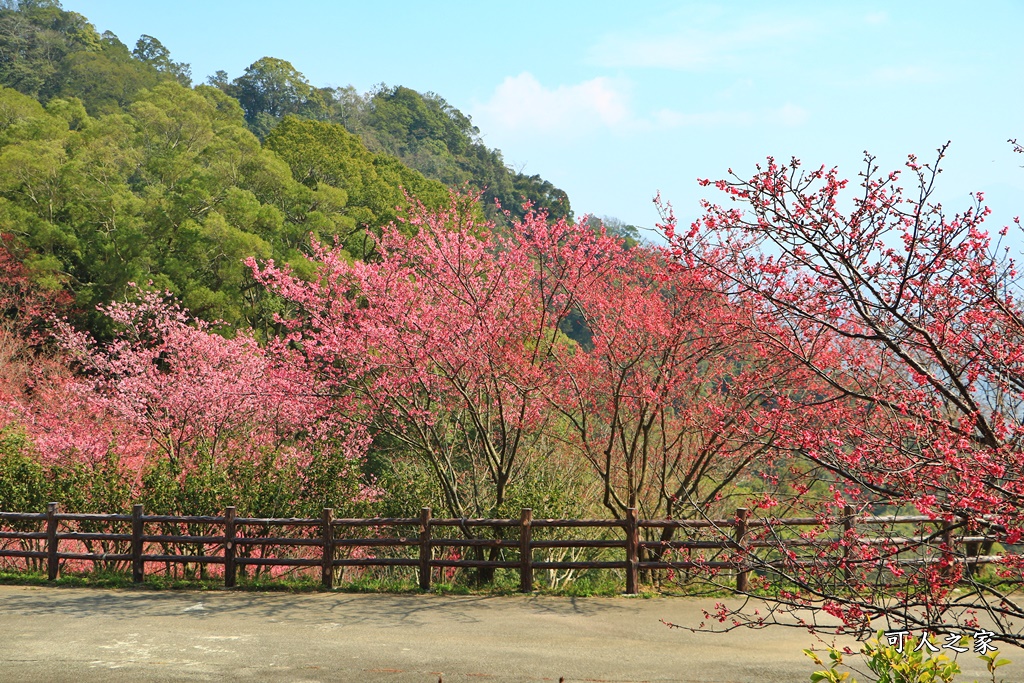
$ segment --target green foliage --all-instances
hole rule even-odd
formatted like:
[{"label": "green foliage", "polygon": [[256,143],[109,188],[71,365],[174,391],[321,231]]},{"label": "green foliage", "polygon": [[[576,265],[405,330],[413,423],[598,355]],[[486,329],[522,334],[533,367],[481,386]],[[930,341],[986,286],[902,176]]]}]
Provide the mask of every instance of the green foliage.
[{"label": "green foliage", "polygon": [[[562,595],[569,597],[587,597],[602,596],[607,597],[618,596],[622,594],[622,578],[600,570],[592,570],[585,573],[574,580],[565,584],[563,588],[556,590],[545,590],[544,593]],[[640,597],[650,597],[650,593],[641,593]]]},{"label": "green foliage", "polygon": [[0,429],[0,510],[33,512],[44,510],[48,502],[57,500],[66,511],[96,513],[128,513],[133,503],[142,503],[149,514],[220,515],[227,506],[237,506],[239,515],[266,517],[319,517],[324,506],[334,508],[340,516],[361,516],[371,514],[371,504],[361,496],[361,474],[331,448],[324,448],[314,454],[312,461],[301,467],[271,451],[255,461],[197,454],[187,468],[164,459],[156,460],[144,469],[139,483],[129,470],[123,467],[113,452],[97,463],[65,465],[41,463],[29,439],[14,424]]},{"label": "green foliage", "polygon": [[[0,112],[6,112],[6,127],[0,128],[0,228],[14,235],[32,254],[52,280],[59,280],[71,290],[81,311],[93,311],[96,304],[121,297],[129,282],[147,283],[174,291],[193,312],[208,319],[222,319],[233,325],[260,325],[270,319],[260,300],[245,293],[253,288],[243,259],[249,257],[294,260],[301,255],[308,231],[331,236],[350,226],[343,195],[314,191],[294,181],[288,168],[246,129],[238,104],[208,86],[193,91],[169,81],[139,93],[126,112],[90,118],[78,100],[51,99],[45,111],[11,90],[0,91]],[[84,326],[103,335],[102,318],[91,313]]]},{"label": "green foliage", "polygon": [[75,52],[100,51],[102,38],[81,14],[62,11],[58,2],[19,2],[17,8],[0,9],[0,85],[13,88],[29,96],[46,98],[56,90],[63,73],[67,68],[66,59]]},{"label": "green foliage", "polygon": [[45,473],[42,465],[30,454],[28,438],[12,425],[0,430],[0,509],[16,511],[42,511],[49,501],[46,497]]},{"label": "green foliage", "polygon": [[1008,665],[1012,662],[1005,658],[1000,657],[997,651],[993,651],[984,655],[979,655],[978,658],[985,662],[987,670],[991,674],[993,682],[994,680],[995,682],[996,670],[1004,666]]},{"label": "green foliage", "polygon": [[586,472],[581,471],[579,464],[548,454],[547,457],[532,458],[523,465],[524,470],[506,491],[504,505],[496,512],[500,517],[517,518],[522,508],[531,508],[537,518],[581,518],[589,516],[592,511],[591,505],[593,491],[587,489],[592,483]]},{"label": "green foliage", "polygon": [[[912,635],[905,638],[901,653],[895,645],[890,645],[881,631],[875,638],[866,642],[861,652],[865,658],[865,663],[873,675],[873,683],[952,683],[961,671],[959,665],[944,654],[927,651],[927,647],[919,647],[919,640]],[[810,675],[810,683],[857,683],[850,671],[841,671],[839,667],[850,668],[844,661],[844,653],[830,646],[828,668],[816,671]],[[1008,659],[999,658],[997,650],[981,657],[995,682],[996,669],[1010,663]],[[805,649],[804,653],[819,666],[826,666],[823,661],[813,650]]]},{"label": "green foliage", "polygon": [[139,91],[152,87],[162,80],[173,79],[187,86],[190,82],[188,65],[173,61],[168,50],[153,36],[141,36],[133,53],[111,32],[100,33],[80,14],[63,11],[58,2],[19,2],[16,7],[0,8],[0,84],[45,102],[55,97],[76,97],[83,101],[90,114],[115,113],[132,102]]},{"label": "green foliage", "polygon": [[169,51],[158,39],[144,34],[139,39],[132,53],[135,58],[146,64],[153,66],[157,71],[171,75],[180,83],[187,87],[191,85],[191,69],[189,65],[171,60]]},{"label": "green foliage", "polygon": [[[839,671],[837,667],[844,665],[843,653],[830,646],[829,651],[830,664],[827,669],[813,672],[810,677],[811,683],[818,683],[822,681],[829,683],[856,683],[856,679],[852,679],[850,672]],[[825,666],[823,661],[813,650],[807,649],[803,649],[804,654],[812,659],[817,666]]]},{"label": "green foliage", "polygon": [[341,515],[358,515],[367,512],[366,504],[359,502],[359,473],[350,471],[332,451],[325,451],[318,454],[306,469],[301,469],[292,462],[285,464],[279,453],[267,453],[256,462],[230,457],[215,458],[199,455],[186,471],[166,460],[160,460],[144,473],[138,501],[152,514],[219,515],[227,506],[236,506],[239,516],[274,517],[319,517],[324,507],[332,507]]},{"label": "green foliage", "polygon": [[603,229],[607,235],[621,239],[624,245],[627,249],[631,249],[640,244],[643,240],[640,230],[637,226],[627,224],[617,218],[607,216],[599,218],[595,216],[589,216],[586,222],[595,232],[599,232]]},{"label": "green foliage", "polygon": [[106,31],[101,37],[99,51],[76,51],[69,54],[57,75],[51,89],[45,98],[75,96],[82,100],[88,111],[93,116],[116,113],[131,104],[141,90],[153,87],[168,76],[157,71],[154,67],[134,59],[126,46],[112,33]]},{"label": "green foliage", "polygon": [[[404,166],[394,158],[372,153],[353,135],[340,125],[287,116],[267,137],[265,145],[288,164],[294,178],[313,191],[326,187],[344,191],[344,195],[336,195],[336,203],[347,199],[347,212],[358,226],[376,229],[396,219],[396,207],[407,204],[402,189],[417,198],[429,207],[438,208],[448,201],[448,193],[441,183],[428,180],[418,173]],[[342,237],[347,246],[354,232]]]},{"label": "green foliage", "polygon": [[529,176],[510,170],[505,164],[500,151],[488,149],[481,141],[478,128],[473,125],[471,119],[435,93],[422,94],[408,88],[380,86],[377,90],[369,94],[361,107],[355,107],[355,115],[346,117],[345,126],[362,135],[370,148],[388,152],[412,168],[451,187],[467,186],[481,193],[485,209],[490,217],[498,217],[495,201],[517,218],[523,215],[522,203],[529,202],[535,209],[544,210],[553,218],[571,218],[572,214],[567,195],[549,182],[536,175]]},{"label": "green foliage", "polygon": [[43,108],[38,101],[31,97],[20,93],[10,88],[4,88],[0,93],[0,130],[5,131],[13,125],[28,119],[41,117],[43,113]]},{"label": "green foliage", "polygon": [[313,113],[322,109],[319,93],[309,83],[304,76],[287,61],[270,57],[263,57],[246,68],[244,74],[224,88],[227,93],[237,98],[245,113],[246,120],[258,136],[263,138],[279,119],[287,115]]},{"label": "green foliage", "polygon": [[435,141],[441,143],[447,151],[454,155],[464,155],[473,142],[479,139],[479,129],[473,125],[471,119],[450,105],[441,97],[433,93],[421,94],[411,89],[400,86],[390,88],[382,86],[371,96],[369,112],[366,117],[366,124],[373,129],[378,140],[401,154],[409,154],[425,141]]},{"label": "green foliage", "polygon": [[916,649],[918,642],[913,636],[907,638],[901,653],[896,646],[883,642],[883,637],[880,633],[877,638],[865,644],[863,653],[867,660],[867,667],[878,677],[878,683],[908,683],[945,682],[952,681],[960,671],[959,665],[941,653],[931,653],[925,654],[924,649]]},{"label": "green foliage", "polygon": [[316,88],[287,60],[261,57],[233,81],[222,71],[192,90],[189,65],[176,61],[156,36],[141,35],[132,51],[111,32],[100,34],[84,16],[63,10],[58,2],[25,0],[0,8],[0,137],[0,229],[16,237],[41,285],[68,288],[83,318],[75,322],[102,338],[108,333],[94,306],[123,296],[130,281],[170,290],[198,316],[271,334],[271,316],[281,305],[265,293],[258,293],[242,260],[248,257],[286,262],[312,277],[305,255],[310,235],[329,242],[337,239],[355,259],[373,255],[378,229],[392,220],[409,195],[433,208],[447,202],[447,186],[477,188],[488,216],[496,217],[495,198],[519,216],[523,199],[558,216],[570,213],[564,193],[538,177],[511,173],[496,150],[485,148],[471,120],[436,94],[383,86],[364,98],[352,88]]},{"label": "green foliage", "polygon": [[367,469],[382,493],[381,499],[375,506],[376,513],[386,517],[413,517],[418,516],[422,507],[430,507],[437,510],[445,509],[443,499],[433,477],[413,458],[406,458],[377,444],[375,448],[370,451]]},{"label": "green foliage", "polygon": [[12,424],[0,430],[0,509],[18,511],[43,511],[49,501],[60,501],[65,508],[77,512],[104,513],[125,511],[130,508],[131,488],[115,455],[110,455],[99,463],[66,465],[48,465],[40,462],[33,449],[30,441]]},{"label": "green foliage", "polygon": [[[218,72],[207,82],[241,102],[249,128],[261,139],[273,140],[276,128],[289,116],[339,124],[362,140],[366,147],[376,154],[376,172],[393,188],[398,183],[427,203],[437,189],[424,183],[423,177],[452,188],[467,187],[480,193],[489,218],[501,218],[496,201],[516,218],[522,218],[524,201],[556,218],[573,216],[566,193],[538,176],[514,172],[506,166],[499,150],[487,149],[471,119],[435,93],[422,94],[409,88],[380,86],[363,98],[352,88],[316,88],[287,61],[266,56],[249,66],[242,76],[229,82],[227,72]],[[309,164],[296,162],[308,156],[300,152],[288,157],[297,179],[305,183],[322,182],[349,190],[353,185],[359,198],[352,201],[357,205],[370,207],[371,213],[363,223],[383,220],[397,202],[387,203],[395,197],[375,195],[386,204],[374,207],[374,195],[365,194],[366,178],[356,176],[313,178]],[[353,143],[335,132],[330,134],[350,158]],[[279,136],[274,148],[284,155]],[[392,178],[380,166],[391,166]],[[338,169],[337,158],[327,164]],[[295,135],[294,125],[287,135]]]}]

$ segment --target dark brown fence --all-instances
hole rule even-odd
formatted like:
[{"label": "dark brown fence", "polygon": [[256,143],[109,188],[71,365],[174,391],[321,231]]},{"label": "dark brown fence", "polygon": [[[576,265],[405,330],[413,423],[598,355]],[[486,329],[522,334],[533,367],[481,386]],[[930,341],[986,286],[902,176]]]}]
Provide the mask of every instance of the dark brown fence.
[{"label": "dark brown fence", "polygon": [[[737,509],[734,518],[714,520],[640,520],[634,508],[622,520],[534,519],[531,509],[523,509],[519,519],[434,519],[428,507],[416,518],[334,518],[332,509],[324,509],[320,518],[239,518],[232,506],[221,516],[172,516],[144,514],[142,505],[134,505],[131,515],[62,513],[57,503],[49,503],[45,513],[0,512],[0,558],[23,558],[47,569],[48,578],[54,581],[66,560],[88,561],[113,567],[130,566],[134,582],[143,582],[147,563],[222,566],[225,587],[235,586],[239,567],[319,567],[323,586],[332,588],[336,569],[344,567],[414,567],[422,589],[429,590],[433,569],[458,568],[505,569],[519,571],[521,592],[533,591],[534,570],[623,570],[626,593],[636,593],[641,570],[709,569],[735,572],[737,590],[746,590],[750,570],[770,570],[780,562],[764,559],[752,564],[748,550],[779,547],[778,529],[822,526],[820,518],[752,519],[745,508]],[[933,525],[936,531],[907,537],[891,534],[875,538],[858,538],[858,543],[900,548],[888,560],[900,565],[962,562],[971,573],[977,565],[1000,561],[1002,557],[988,555],[995,538],[989,535],[966,535],[967,522],[953,523],[922,516],[855,516],[849,506],[841,519],[832,521],[845,533],[863,525]],[[534,560],[535,551],[570,548],[603,549],[622,559],[573,561]],[[616,538],[534,538],[534,532],[566,529],[593,528],[622,534]],[[706,540],[644,540],[642,534],[656,535],[659,530],[663,539],[680,529],[714,531],[717,538]],[[784,540],[786,546],[795,548],[822,545],[822,539],[803,539],[798,536]],[[367,555],[366,549],[403,549],[406,556],[382,557]],[[453,550],[475,550],[478,560],[451,555]],[[289,551],[269,557],[267,549],[284,548],[306,557],[287,556]],[[718,553],[718,559],[691,558],[694,551]],[[126,530],[121,533],[87,530],[117,525]],[[63,522],[78,522],[78,530],[61,530]],[[475,530],[488,530],[498,538],[481,537]],[[757,532],[771,529],[773,539]],[[721,538],[729,528],[733,539]],[[914,557],[897,557],[906,550]],[[191,549],[185,554],[175,552],[184,547]],[[679,550],[692,554],[683,560]],[[813,563],[813,557],[795,562]],[[486,550],[492,557],[481,559]],[[251,551],[262,548],[258,556]]]}]

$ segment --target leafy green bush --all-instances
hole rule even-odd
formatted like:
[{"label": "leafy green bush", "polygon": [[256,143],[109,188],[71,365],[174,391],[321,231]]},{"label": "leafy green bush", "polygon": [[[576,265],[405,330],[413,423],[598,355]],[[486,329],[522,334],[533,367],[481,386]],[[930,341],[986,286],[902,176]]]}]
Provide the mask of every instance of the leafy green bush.
[{"label": "leafy green bush", "polygon": [[[935,652],[925,652],[925,647],[919,647],[919,640],[911,635],[904,640],[902,648],[890,644],[883,633],[879,632],[875,638],[866,642],[860,653],[866,658],[866,665],[874,675],[871,683],[953,683],[957,675],[961,673],[959,665],[944,654]],[[844,663],[844,652],[830,646],[828,668],[813,672],[810,677],[811,683],[858,683],[849,671],[841,671],[840,667],[851,668]],[[1011,662],[1000,658],[997,651],[978,657],[985,661],[994,683],[996,669]],[[806,648],[803,652],[819,666],[825,666],[824,661],[812,650]]]}]

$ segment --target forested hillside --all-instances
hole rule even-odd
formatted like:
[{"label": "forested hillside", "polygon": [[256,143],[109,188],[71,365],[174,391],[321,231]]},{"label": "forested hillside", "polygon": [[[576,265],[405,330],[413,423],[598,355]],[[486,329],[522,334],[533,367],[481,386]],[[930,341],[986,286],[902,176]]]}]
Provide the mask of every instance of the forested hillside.
[{"label": "forested hillside", "polygon": [[477,190],[484,211],[494,216],[494,199],[518,216],[525,200],[558,216],[571,213],[566,195],[545,180],[513,173],[504,164],[499,151],[484,147],[470,119],[436,95],[383,86],[362,97],[351,88],[315,88],[284,59],[260,58],[233,81],[220,71],[205,84],[193,86],[189,65],[175,61],[157,38],[143,34],[132,49],[110,32],[100,34],[84,16],[63,10],[57,1],[9,2],[0,12],[0,177],[0,227],[4,248],[27,265],[31,278],[51,289],[66,289],[90,330],[107,334],[95,306],[122,295],[130,281],[172,291],[196,316],[264,329],[272,311],[257,293],[242,261],[247,256],[290,263],[300,272],[311,272],[306,257],[310,237],[341,243],[352,259],[371,255],[379,229],[395,219],[395,208],[413,199],[435,209],[447,201],[447,187]]},{"label": "forested hillside", "polygon": [[555,217],[572,216],[568,198],[563,191],[536,175],[529,176],[510,170],[505,164],[500,151],[487,148],[480,139],[479,132],[470,119],[435,93],[422,94],[406,87],[381,85],[362,96],[351,86],[343,88],[315,88],[289,62],[272,58],[263,58],[249,66],[243,75],[231,81],[223,70],[208,81],[239,100],[251,129],[263,139],[285,116],[293,115],[308,119],[338,123],[359,137],[370,150],[390,154],[428,177],[452,187],[468,186],[482,193],[485,210],[493,217],[495,200],[519,218],[523,217],[522,204],[524,199]]}]

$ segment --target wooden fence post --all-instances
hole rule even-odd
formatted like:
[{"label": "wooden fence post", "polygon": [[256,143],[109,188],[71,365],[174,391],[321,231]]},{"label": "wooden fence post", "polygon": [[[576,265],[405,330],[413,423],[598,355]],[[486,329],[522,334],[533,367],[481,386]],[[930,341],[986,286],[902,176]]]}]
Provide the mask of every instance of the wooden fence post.
[{"label": "wooden fence post", "polygon": [[426,591],[430,589],[431,575],[430,561],[431,559],[431,533],[430,528],[431,510],[428,506],[421,509],[419,535],[419,585],[422,590]]},{"label": "wooden fence post", "polygon": [[[736,511],[736,517],[734,539],[740,553],[740,563],[744,562],[742,555],[744,548],[742,543],[747,531],[748,508],[738,508]],[[736,584],[736,590],[742,592],[747,590],[749,571],[742,569],[742,564],[737,567]]]},{"label": "wooden fence post", "polygon": [[532,508],[523,508],[521,512],[520,545],[520,559],[521,563],[520,570],[521,576],[520,587],[520,591],[525,593],[533,591],[533,579],[532,556],[531,540],[532,534]]},{"label": "wooden fence post", "polygon": [[332,525],[333,515],[333,508],[324,508],[322,512],[322,541],[323,545],[322,556],[322,585],[329,590],[333,588],[334,571],[333,566],[335,551],[333,539],[333,529]]},{"label": "wooden fence post", "polygon": [[58,555],[58,541],[57,537],[58,523],[56,517],[58,510],[58,503],[51,502],[47,504],[46,519],[47,551],[47,560],[48,580],[53,581],[57,579],[59,566]]},{"label": "wooden fence post", "polygon": [[224,545],[224,575],[225,587],[230,588],[235,587],[237,574],[236,555],[236,540],[237,536],[236,523],[236,506],[229,506],[225,508]]},{"label": "wooden fence post", "polygon": [[134,583],[142,583],[144,580],[143,543],[142,539],[144,528],[142,517],[143,515],[143,504],[135,504],[132,508],[132,534],[131,545],[132,567],[132,579]]},{"label": "wooden fence post", "polygon": [[949,575],[952,571],[952,564],[954,560],[953,527],[953,523],[949,521],[943,522],[942,542],[944,546],[942,558],[946,561],[946,565],[943,571],[943,575]]},{"label": "wooden fence post", "polygon": [[854,529],[853,512],[853,507],[848,504],[844,506],[843,518],[844,540],[844,548],[843,552],[844,560],[844,580],[848,582],[851,578],[852,574],[849,564],[850,552],[849,540],[850,532]]},{"label": "wooden fence post", "polygon": [[627,508],[626,513],[626,525],[625,523],[627,564],[626,575],[626,594],[637,594],[639,553],[639,536],[638,517],[636,508]]},{"label": "wooden fence post", "polygon": [[965,549],[967,558],[965,565],[967,574],[970,577],[974,577],[978,569],[977,561],[979,556],[981,553],[981,541],[974,541],[966,543]]}]

